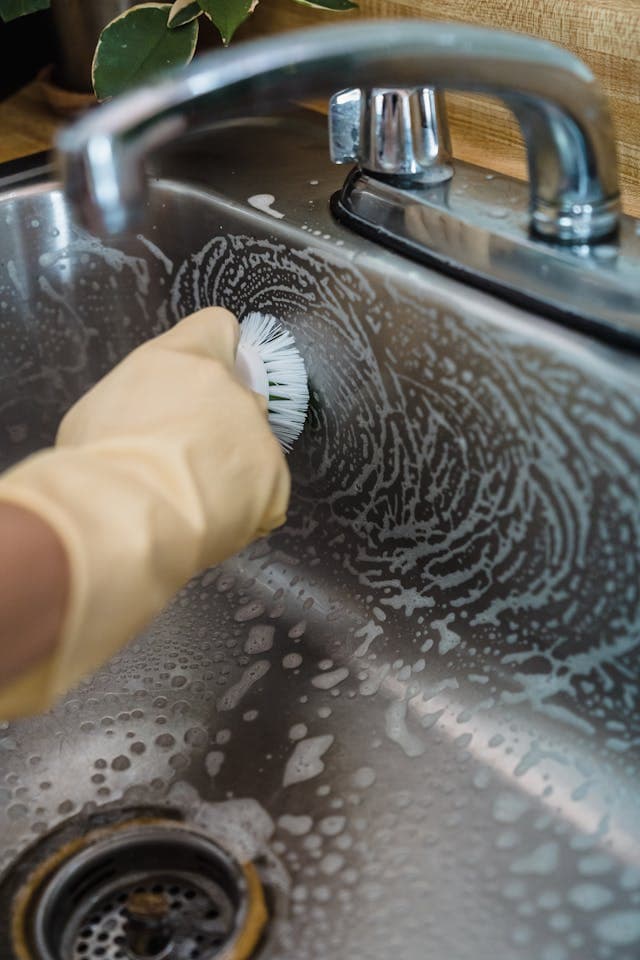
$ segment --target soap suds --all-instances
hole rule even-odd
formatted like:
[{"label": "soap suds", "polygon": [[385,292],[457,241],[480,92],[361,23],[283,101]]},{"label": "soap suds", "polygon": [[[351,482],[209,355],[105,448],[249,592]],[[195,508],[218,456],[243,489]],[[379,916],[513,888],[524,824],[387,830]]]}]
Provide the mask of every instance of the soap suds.
[{"label": "soap suds", "polygon": [[284,774],[283,783],[284,787],[311,779],[321,773],[325,766],[322,758],[329,749],[334,741],[334,737],[330,735],[322,735],[303,740],[297,743],[291,756],[287,762]]},{"label": "soap suds", "polygon": [[272,649],[275,630],[274,626],[263,624],[257,624],[250,628],[248,637],[244,645],[244,652],[250,655],[262,654],[267,652]]},{"label": "soap suds", "polygon": [[542,844],[526,855],[519,859],[512,862],[510,866],[511,872],[520,875],[531,875],[544,876],[552,874],[555,870],[557,866],[559,849],[557,843],[552,841]]},{"label": "soap suds", "polygon": [[302,656],[296,653],[289,653],[283,657],[282,661],[282,665],[284,669],[295,669],[299,667],[302,663]]},{"label": "soap suds", "polygon": [[224,761],[225,756],[222,751],[212,751],[205,757],[205,768],[208,774],[211,778],[215,778],[219,773]]},{"label": "soap suds", "polygon": [[309,833],[313,826],[313,821],[311,817],[307,815],[300,815],[298,816],[287,814],[280,816],[277,822],[279,827],[293,836],[302,836]]},{"label": "soap suds", "polygon": [[349,671],[345,666],[332,671],[319,674],[313,677],[311,681],[314,687],[324,690],[328,690],[333,688],[346,679],[349,675]]},{"label": "soap suds", "polygon": [[260,660],[253,663],[245,669],[239,681],[225,692],[219,699],[217,703],[217,709],[222,712],[234,709],[240,702],[254,684],[264,677],[270,668],[270,662],[266,660]]},{"label": "soap suds", "polygon": [[419,757],[425,752],[426,746],[419,737],[409,731],[406,724],[407,704],[403,701],[395,701],[388,706],[385,712],[385,729],[387,737],[392,741],[399,745],[408,757]]}]

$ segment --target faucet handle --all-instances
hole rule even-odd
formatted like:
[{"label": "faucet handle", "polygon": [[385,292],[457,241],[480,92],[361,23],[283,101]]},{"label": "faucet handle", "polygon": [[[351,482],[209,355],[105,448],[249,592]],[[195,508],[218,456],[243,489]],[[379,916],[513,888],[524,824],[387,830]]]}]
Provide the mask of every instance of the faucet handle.
[{"label": "faucet handle", "polygon": [[450,139],[443,94],[429,87],[415,88],[378,88],[367,90],[349,89],[338,92],[331,97],[329,115],[330,156],[334,163],[356,162],[368,172],[386,177],[399,178],[417,183],[433,184],[448,180],[452,176]]}]

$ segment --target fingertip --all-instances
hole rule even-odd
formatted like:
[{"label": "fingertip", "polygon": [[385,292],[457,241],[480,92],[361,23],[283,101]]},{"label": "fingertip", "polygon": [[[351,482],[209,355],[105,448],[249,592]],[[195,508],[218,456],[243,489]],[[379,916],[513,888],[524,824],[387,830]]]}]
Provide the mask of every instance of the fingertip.
[{"label": "fingertip", "polygon": [[184,350],[221,361],[230,369],[234,366],[240,331],[238,320],[232,312],[222,307],[206,307],[191,314],[180,321],[164,336],[169,338],[175,346],[179,345]]},{"label": "fingertip", "polygon": [[240,325],[235,315],[226,308],[213,306],[209,306],[196,311],[181,321],[182,325],[187,322],[195,328],[201,329],[204,335],[210,335],[214,330],[217,338],[224,336],[231,338],[235,348],[240,334]]},{"label": "fingertip", "polygon": [[240,334],[240,324],[235,314],[226,308],[215,306],[208,306],[196,312],[191,316],[197,318],[197,322],[210,327],[214,325],[220,330],[224,329],[226,333],[234,338],[234,345],[236,348]]}]

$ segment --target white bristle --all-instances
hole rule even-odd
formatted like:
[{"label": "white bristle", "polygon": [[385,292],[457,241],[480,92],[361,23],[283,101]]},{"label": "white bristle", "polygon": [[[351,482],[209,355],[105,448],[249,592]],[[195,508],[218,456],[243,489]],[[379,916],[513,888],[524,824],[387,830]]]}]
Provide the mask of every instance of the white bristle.
[{"label": "white bristle", "polygon": [[241,322],[240,348],[256,353],[264,365],[269,385],[268,410],[270,426],[285,451],[289,450],[302,431],[306,418],[309,401],[307,374],[303,358],[296,347],[294,338],[275,317],[252,311]]}]

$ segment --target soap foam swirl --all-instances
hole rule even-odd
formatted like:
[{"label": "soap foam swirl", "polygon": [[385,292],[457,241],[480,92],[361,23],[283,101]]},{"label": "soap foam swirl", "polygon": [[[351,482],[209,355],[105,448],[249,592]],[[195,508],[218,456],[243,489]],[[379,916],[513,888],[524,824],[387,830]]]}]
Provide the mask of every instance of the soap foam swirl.
[{"label": "soap foam swirl", "polygon": [[313,397],[310,424],[292,459],[297,492],[290,516],[303,538],[335,537],[336,524],[345,533],[339,562],[368,587],[382,592],[382,604],[407,612],[433,604],[465,612],[471,623],[507,626],[514,618],[529,617],[532,634],[547,635],[550,643],[571,630],[593,632],[596,622],[625,632],[637,625],[640,564],[640,410],[638,401],[535,341],[439,308],[318,250],[289,250],[285,244],[243,236],[214,239],[180,266],[171,294],[175,317],[209,303],[223,304],[240,315],[256,310],[275,314],[291,327],[308,365]]}]

